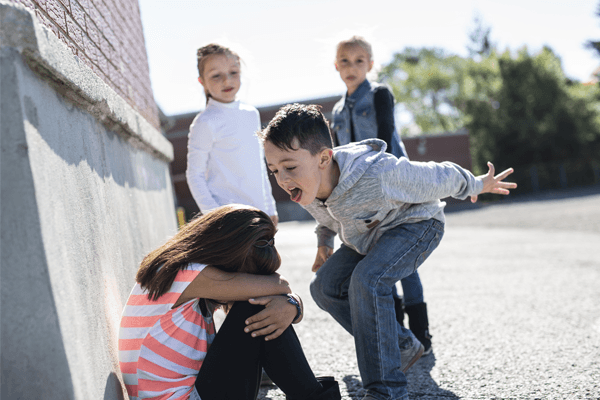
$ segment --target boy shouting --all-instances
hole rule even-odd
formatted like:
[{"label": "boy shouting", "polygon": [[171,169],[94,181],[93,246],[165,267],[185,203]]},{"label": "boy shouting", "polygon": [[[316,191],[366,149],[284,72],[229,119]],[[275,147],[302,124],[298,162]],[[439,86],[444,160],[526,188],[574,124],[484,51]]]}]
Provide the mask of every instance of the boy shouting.
[{"label": "boy shouting", "polygon": [[[317,222],[318,250],[312,269],[316,272],[310,287],[312,296],[319,307],[326,311],[354,337],[358,363],[363,385],[367,392],[365,399],[408,399],[405,372],[423,354],[423,346],[410,331],[396,322],[392,289],[397,281],[415,272],[438,245],[444,233],[444,203],[438,199],[450,196],[461,199],[471,196],[473,203],[481,193],[507,194],[516,184],[502,181],[514,171],[510,168],[495,177],[493,164],[488,163],[488,174],[477,177],[451,162],[435,163],[412,162],[404,157],[399,159],[385,151],[386,143],[379,139],[369,139],[334,148],[327,122],[317,106],[293,104],[281,108],[271,122],[259,135],[263,141],[268,168],[275,176],[278,184],[298,203],[311,213]],[[340,235],[341,247],[333,254],[333,241],[336,234]]]}]

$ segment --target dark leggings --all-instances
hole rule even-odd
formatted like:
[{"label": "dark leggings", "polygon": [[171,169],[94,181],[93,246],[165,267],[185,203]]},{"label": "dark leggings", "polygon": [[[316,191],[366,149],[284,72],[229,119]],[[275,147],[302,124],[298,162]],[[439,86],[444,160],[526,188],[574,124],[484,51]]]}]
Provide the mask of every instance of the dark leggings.
[{"label": "dark leggings", "polygon": [[263,336],[254,338],[244,331],[246,319],[262,310],[265,306],[253,305],[247,302],[236,302],[231,309],[213,341],[201,367],[195,385],[202,400],[232,399],[239,400],[246,399],[253,400],[257,397],[262,369],[262,367],[277,386],[290,398],[303,399],[320,390],[322,386],[316,379],[306,359],[294,329],[290,326],[276,339],[265,341]]}]

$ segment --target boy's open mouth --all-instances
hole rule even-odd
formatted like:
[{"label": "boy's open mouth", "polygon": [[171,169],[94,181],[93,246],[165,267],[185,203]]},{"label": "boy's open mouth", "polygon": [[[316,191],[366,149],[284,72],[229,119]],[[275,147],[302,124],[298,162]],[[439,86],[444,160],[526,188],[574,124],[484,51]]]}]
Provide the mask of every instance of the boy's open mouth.
[{"label": "boy's open mouth", "polygon": [[301,196],[301,189],[297,188],[293,188],[295,189],[291,189],[291,199],[292,201],[297,202],[300,200]]}]

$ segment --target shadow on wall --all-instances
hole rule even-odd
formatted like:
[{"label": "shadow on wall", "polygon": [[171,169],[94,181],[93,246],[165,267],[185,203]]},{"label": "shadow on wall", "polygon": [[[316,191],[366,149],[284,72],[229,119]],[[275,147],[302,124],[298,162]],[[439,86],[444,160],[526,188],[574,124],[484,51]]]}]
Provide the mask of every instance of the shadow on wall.
[{"label": "shadow on wall", "polygon": [[67,360],[45,254],[31,167],[27,155],[28,149],[24,130],[14,129],[10,119],[16,119],[22,125],[23,116],[15,85],[5,84],[6,77],[15,72],[13,64],[0,57],[0,69],[3,75],[0,91],[0,98],[13,100],[2,102],[2,123],[0,127],[0,142],[2,150],[1,185],[1,198],[2,210],[0,222],[1,230],[1,267],[0,272],[2,312],[0,317],[1,325],[1,398],[6,399],[30,399],[39,398],[51,393],[53,399],[74,399],[74,394],[69,365]]},{"label": "shadow on wall", "polygon": [[114,372],[111,372],[107,379],[105,391],[103,400],[115,400],[115,393],[118,395],[117,400],[124,400],[124,396],[122,390],[121,384],[117,376]]},{"label": "shadow on wall", "polygon": [[[146,191],[160,191],[165,189],[167,185],[167,175],[163,173],[165,161],[159,160],[144,150],[130,151],[123,138],[100,124],[97,120],[57,93],[49,90],[45,95],[56,97],[52,99],[40,98],[39,92],[24,96],[25,118],[39,133],[41,137],[54,152],[58,156],[70,166],[76,166],[83,162],[87,163],[91,169],[103,179],[110,178],[120,186],[126,186]],[[56,102],[63,104],[64,116],[57,112]]]}]

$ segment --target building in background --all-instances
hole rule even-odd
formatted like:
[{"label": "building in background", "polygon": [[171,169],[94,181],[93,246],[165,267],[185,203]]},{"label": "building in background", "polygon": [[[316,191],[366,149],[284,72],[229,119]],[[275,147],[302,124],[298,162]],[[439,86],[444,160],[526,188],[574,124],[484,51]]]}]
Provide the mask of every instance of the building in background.
[{"label": "building in background", "polygon": [[172,146],[160,131],[159,116],[152,94],[138,0],[0,0],[0,70],[1,278],[1,399],[88,400],[93,399],[117,400],[127,398],[119,367],[117,339],[121,312],[134,282],[135,273],[144,255],[175,233],[177,228],[169,165],[173,157]]}]

